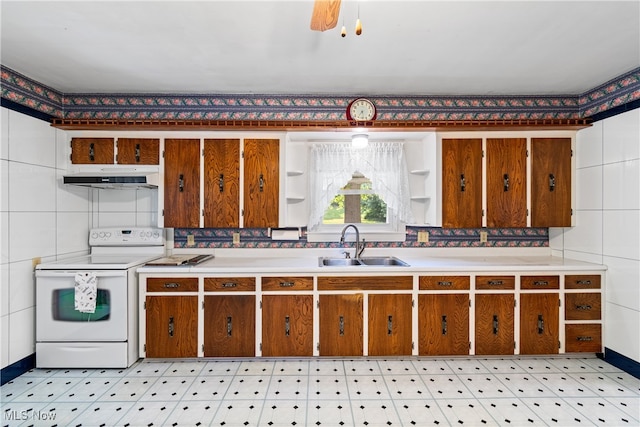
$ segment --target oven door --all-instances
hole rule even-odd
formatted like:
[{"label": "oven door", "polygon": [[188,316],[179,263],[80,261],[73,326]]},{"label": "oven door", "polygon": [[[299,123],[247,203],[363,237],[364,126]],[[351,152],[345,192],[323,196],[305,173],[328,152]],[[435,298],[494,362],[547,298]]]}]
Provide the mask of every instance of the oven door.
[{"label": "oven door", "polygon": [[113,270],[95,271],[97,282],[97,289],[96,308],[94,313],[83,313],[75,309],[75,271],[40,270],[36,271],[36,342],[59,341],[75,342],[80,341],[126,341],[128,317],[127,308],[127,291],[128,283],[126,270]]}]

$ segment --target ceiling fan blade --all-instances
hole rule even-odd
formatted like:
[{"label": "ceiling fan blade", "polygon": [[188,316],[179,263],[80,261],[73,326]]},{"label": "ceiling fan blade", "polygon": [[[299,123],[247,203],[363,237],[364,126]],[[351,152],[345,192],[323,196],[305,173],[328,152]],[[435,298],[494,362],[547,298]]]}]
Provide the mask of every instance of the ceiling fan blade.
[{"label": "ceiling fan blade", "polygon": [[310,26],[311,30],[320,31],[328,30],[334,28],[337,24],[339,16],[341,0],[315,0]]}]

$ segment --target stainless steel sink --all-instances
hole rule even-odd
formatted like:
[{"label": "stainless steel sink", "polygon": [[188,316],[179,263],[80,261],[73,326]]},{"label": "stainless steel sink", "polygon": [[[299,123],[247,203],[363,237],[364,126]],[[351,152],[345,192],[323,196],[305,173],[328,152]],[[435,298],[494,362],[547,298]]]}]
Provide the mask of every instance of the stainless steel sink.
[{"label": "stainless steel sink", "polygon": [[409,264],[395,257],[384,256],[382,257],[364,257],[356,259],[348,258],[319,257],[319,266],[334,266],[332,267],[340,266],[344,267],[351,266],[357,266],[361,267],[372,266],[409,266]]}]

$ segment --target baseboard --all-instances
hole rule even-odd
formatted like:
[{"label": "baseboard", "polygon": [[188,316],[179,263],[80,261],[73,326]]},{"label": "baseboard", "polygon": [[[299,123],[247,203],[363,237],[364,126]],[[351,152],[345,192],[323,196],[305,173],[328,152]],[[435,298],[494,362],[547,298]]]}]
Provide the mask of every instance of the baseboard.
[{"label": "baseboard", "polygon": [[610,349],[605,347],[605,351],[603,359],[608,363],[626,372],[635,377],[640,379],[640,362],[634,360],[614,351]]},{"label": "baseboard", "polygon": [[34,368],[35,368],[36,355],[34,353],[4,368],[0,372],[0,385],[3,385],[8,382]]}]

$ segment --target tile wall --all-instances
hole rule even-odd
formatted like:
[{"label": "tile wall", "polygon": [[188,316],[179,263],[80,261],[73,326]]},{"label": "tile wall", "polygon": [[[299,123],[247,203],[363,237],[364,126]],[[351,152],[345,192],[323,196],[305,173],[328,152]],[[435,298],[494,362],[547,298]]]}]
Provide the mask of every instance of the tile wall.
[{"label": "tile wall", "polygon": [[605,347],[640,363],[640,109],[635,109],[594,123],[592,127],[579,131],[577,135],[576,160],[576,224],[574,228],[550,229],[550,245],[555,254],[575,259],[608,265],[607,277],[605,315]]}]

